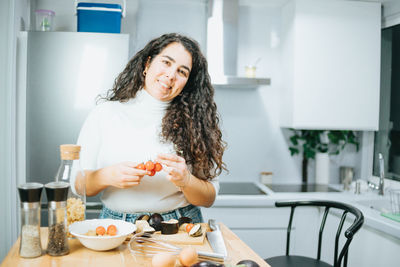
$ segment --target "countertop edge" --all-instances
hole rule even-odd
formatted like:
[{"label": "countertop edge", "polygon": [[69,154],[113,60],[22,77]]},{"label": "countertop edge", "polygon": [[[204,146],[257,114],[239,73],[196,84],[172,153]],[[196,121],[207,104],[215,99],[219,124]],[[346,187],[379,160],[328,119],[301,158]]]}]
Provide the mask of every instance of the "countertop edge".
[{"label": "countertop edge", "polygon": [[388,235],[400,239],[400,223],[382,216],[379,211],[367,207],[357,203],[355,201],[382,199],[383,197],[376,194],[367,194],[357,195],[347,192],[335,192],[313,193],[280,193],[270,192],[269,194],[264,196],[230,195],[218,195],[212,207],[229,207],[233,208],[248,207],[261,207],[273,208],[275,201],[281,200],[300,199],[320,199],[337,201],[340,196],[340,201],[354,206],[361,210],[365,219],[363,224]]}]

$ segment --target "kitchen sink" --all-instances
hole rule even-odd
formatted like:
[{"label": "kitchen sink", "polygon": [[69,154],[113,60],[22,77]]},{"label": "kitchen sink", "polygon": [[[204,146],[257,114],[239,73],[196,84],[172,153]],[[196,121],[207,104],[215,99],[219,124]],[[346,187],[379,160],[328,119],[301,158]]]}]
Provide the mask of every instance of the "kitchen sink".
[{"label": "kitchen sink", "polygon": [[381,212],[386,213],[391,212],[391,204],[389,199],[375,199],[373,200],[362,200],[356,201],[356,203],[364,206],[375,210]]}]

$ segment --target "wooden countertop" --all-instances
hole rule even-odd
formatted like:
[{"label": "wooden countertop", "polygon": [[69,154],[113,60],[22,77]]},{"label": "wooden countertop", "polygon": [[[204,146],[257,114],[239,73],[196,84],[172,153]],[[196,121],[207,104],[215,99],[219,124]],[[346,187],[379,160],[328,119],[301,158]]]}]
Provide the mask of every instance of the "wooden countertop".
[{"label": "wooden countertop", "polygon": [[[76,239],[69,240],[70,253],[64,256],[54,257],[48,255],[43,252],[42,256],[31,259],[27,259],[19,257],[19,247],[20,239],[18,239],[12,247],[0,266],[2,267],[11,266],[19,267],[52,266],[99,266],[151,266],[151,258],[138,257],[132,255],[127,247],[127,242],[125,242],[117,248],[109,251],[101,252],[90,250],[85,247]],[[242,241],[229,229],[221,223],[220,226],[224,238],[228,253],[228,260],[224,263],[235,264],[242,259],[251,259],[255,261],[262,267],[271,267],[267,263]],[[48,233],[47,228],[43,227],[41,231],[42,248],[46,250]],[[207,241],[202,246],[193,246],[200,250],[209,251],[213,251]],[[178,264],[175,266],[182,266]]]}]

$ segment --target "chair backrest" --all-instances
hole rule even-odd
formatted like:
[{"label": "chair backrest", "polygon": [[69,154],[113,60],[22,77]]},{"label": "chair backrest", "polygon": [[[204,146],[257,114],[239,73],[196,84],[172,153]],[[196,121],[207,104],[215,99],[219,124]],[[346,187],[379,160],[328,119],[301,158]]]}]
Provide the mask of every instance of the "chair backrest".
[{"label": "chair backrest", "polygon": [[[279,201],[275,202],[275,207],[291,207],[291,209],[287,232],[286,255],[289,255],[290,239],[290,234],[292,226],[293,217],[295,208],[299,206],[306,206],[323,207],[325,208],[319,231],[318,246],[317,259],[320,260],[321,254],[321,245],[323,232],[325,225],[327,216],[330,208],[334,208],[339,209],[343,211],[339,225],[336,234],[335,240],[334,263],[334,267],[341,266],[342,261],[344,257],[344,266],[347,266],[348,250],[353,237],[363,224],[364,220],[364,216],[360,210],[348,204],[333,201],[313,200],[302,200],[298,201]],[[354,222],[347,229],[344,234],[346,241],[342,247],[338,255],[339,247],[339,239],[343,226],[345,220],[348,213],[352,213],[355,217]]]}]

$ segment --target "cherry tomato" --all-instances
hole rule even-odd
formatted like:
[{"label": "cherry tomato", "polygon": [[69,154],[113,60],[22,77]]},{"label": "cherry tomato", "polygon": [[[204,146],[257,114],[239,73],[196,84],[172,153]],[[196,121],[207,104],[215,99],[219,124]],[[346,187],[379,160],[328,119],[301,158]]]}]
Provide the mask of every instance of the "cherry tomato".
[{"label": "cherry tomato", "polygon": [[192,228],[193,228],[194,224],[190,223],[189,222],[186,226],[186,232],[189,233]]},{"label": "cherry tomato", "polygon": [[108,235],[113,236],[117,234],[117,229],[115,225],[109,225],[107,229],[107,233]]},{"label": "cherry tomato", "polygon": [[154,169],[149,172],[151,173],[147,175],[151,176],[154,176],[156,172],[156,170]]},{"label": "cherry tomato", "polygon": [[156,172],[158,172],[162,170],[162,165],[161,164],[157,162],[156,164],[155,162],[155,167],[154,167]]},{"label": "cherry tomato", "polygon": [[106,232],[105,228],[102,226],[98,226],[96,229],[96,233],[97,235],[101,235],[101,236],[105,234]]},{"label": "cherry tomato", "polygon": [[136,166],[137,169],[146,170],[145,164],[143,163],[141,163]]},{"label": "cherry tomato", "polygon": [[154,169],[155,165],[150,159],[149,161],[147,161],[145,165],[147,170],[150,171],[152,171]]}]

